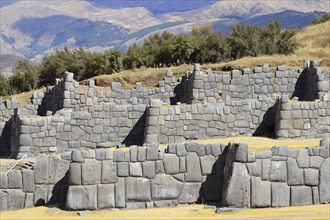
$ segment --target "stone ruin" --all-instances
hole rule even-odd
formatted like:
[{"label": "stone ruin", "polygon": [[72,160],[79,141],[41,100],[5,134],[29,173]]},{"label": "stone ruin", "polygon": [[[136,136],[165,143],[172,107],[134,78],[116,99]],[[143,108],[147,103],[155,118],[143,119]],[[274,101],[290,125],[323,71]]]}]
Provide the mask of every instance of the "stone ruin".
[{"label": "stone ruin", "polygon": [[[73,73],[66,72],[63,78],[56,80],[56,86],[48,87],[46,93],[34,92],[29,105],[20,107],[15,99],[0,101],[0,154],[4,156],[18,159],[24,156],[36,157],[33,169],[15,170],[0,174],[0,210],[20,209],[45,204],[63,203],[70,210],[125,208],[129,209],[158,207],[194,203],[213,203],[220,206],[251,207],[276,207],[296,205],[307,205],[330,202],[330,149],[328,140],[330,132],[330,110],[329,75],[312,62],[305,62],[305,69],[289,69],[282,66],[272,69],[267,65],[252,69],[234,70],[229,73],[208,71],[202,72],[197,64],[178,81],[171,71],[167,71],[164,80],[160,81],[157,88],[148,89],[137,83],[134,89],[123,89],[120,83],[112,82],[110,87],[97,87],[92,79],[86,87],[73,80]],[[319,146],[298,150],[292,150],[284,146],[275,146],[269,151],[249,154],[247,145],[231,142],[227,145],[217,144],[199,144],[193,140],[225,137],[229,136],[266,136],[274,138],[322,138]],[[159,144],[167,144],[165,151],[159,148]],[[119,149],[128,146],[129,150]]]}]

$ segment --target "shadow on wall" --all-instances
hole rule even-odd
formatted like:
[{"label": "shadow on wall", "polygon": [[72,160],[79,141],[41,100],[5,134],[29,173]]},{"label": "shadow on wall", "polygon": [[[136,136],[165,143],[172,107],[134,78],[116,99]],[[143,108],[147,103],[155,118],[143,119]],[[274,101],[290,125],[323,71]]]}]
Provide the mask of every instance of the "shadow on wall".
[{"label": "shadow on wall", "polygon": [[313,101],[319,98],[318,95],[318,86],[317,84],[318,80],[317,69],[315,68],[313,63],[311,61],[310,66],[311,64],[310,68],[305,68],[302,72],[297,80],[294,93],[293,94],[291,98],[291,99],[294,97],[298,97],[299,102],[300,101]]},{"label": "shadow on wall", "polygon": [[225,161],[226,155],[228,151],[228,147],[226,147],[222,155],[220,155],[212,167],[212,173],[208,175],[207,176],[205,182],[203,182],[199,192],[199,197],[197,201],[197,203],[202,203],[213,204],[217,206],[221,205],[224,180],[224,173]]},{"label": "shadow on wall", "polygon": [[186,84],[187,78],[186,76],[183,76],[179,84],[174,88],[174,92],[175,96],[170,98],[170,103],[171,105],[175,105],[179,102],[184,103],[186,102],[185,91]]},{"label": "shadow on wall", "polygon": [[40,100],[41,98],[40,103],[41,103],[38,107],[37,114],[40,116],[45,116],[50,113],[47,112],[50,111],[53,116],[56,112],[57,111],[63,108],[64,93],[59,86],[52,86],[54,87],[49,87],[47,88],[47,92],[45,92],[43,97],[38,97]]},{"label": "shadow on wall", "polygon": [[267,110],[263,117],[263,119],[262,121],[255,131],[252,136],[259,136],[268,137],[273,138],[271,137],[276,137],[276,122],[277,116],[280,106],[280,99],[277,99],[277,100],[274,105]]},{"label": "shadow on wall", "polygon": [[146,109],[145,112],[143,114],[130,131],[129,133],[126,137],[122,142],[121,144],[128,146],[135,145],[142,146],[143,144],[145,128],[146,119],[147,111]]},{"label": "shadow on wall", "polygon": [[52,194],[47,203],[44,198],[40,198],[36,201],[35,206],[39,206],[52,205],[56,204],[65,205],[67,196],[68,188],[68,171],[62,179],[55,184],[52,190]]},{"label": "shadow on wall", "polygon": [[18,153],[18,141],[17,130],[15,130],[19,127],[15,125],[17,124],[19,118],[18,114],[17,116],[18,108],[14,109],[14,114],[5,124],[1,134],[0,135],[0,157],[3,158],[16,158],[16,157]]}]

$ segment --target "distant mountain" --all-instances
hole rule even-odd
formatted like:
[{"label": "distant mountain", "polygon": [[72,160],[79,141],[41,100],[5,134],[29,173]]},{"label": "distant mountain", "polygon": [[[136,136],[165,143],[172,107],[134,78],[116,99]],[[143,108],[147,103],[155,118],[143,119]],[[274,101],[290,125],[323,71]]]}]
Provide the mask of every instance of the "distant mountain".
[{"label": "distant mountain", "polygon": [[0,73],[1,75],[10,76],[12,73],[12,69],[16,64],[17,61],[20,60],[24,59],[24,57],[17,56],[12,54],[0,54]]},{"label": "distant mountain", "polygon": [[46,54],[57,48],[70,47],[83,47],[93,50],[102,50],[106,48],[115,48],[124,50],[134,42],[141,43],[149,34],[167,30],[173,33],[183,33],[190,32],[193,27],[201,25],[212,25],[216,31],[224,33],[229,31],[232,24],[243,22],[250,24],[265,25],[269,19],[277,19],[281,21],[284,27],[304,27],[314,18],[330,10],[330,4],[328,0],[288,0],[284,1],[270,0],[247,0],[243,1],[233,0],[216,1],[212,0],[148,0],[144,1],[136,0],[72,0],[68,1],[48,0],[21,1],[15,0],[1,0],[1,30],[0,34],[1,42],[1,54],[12,54],[33,59],[39,60]]},{"label": "distant mountain", "polygon": [[145,8],[151,12],[156,15],[172,12],[180,12],[187,11],[200,8],[206,6],[211,5],[217,2],[216,0],[192,0],[194,1],[188,0],[146,0],[142,1],[136,0],[132,1],[114,0],[87,0],[89,2],[97,6],[101,6],[111,8],[124,8],[141,7]]}]

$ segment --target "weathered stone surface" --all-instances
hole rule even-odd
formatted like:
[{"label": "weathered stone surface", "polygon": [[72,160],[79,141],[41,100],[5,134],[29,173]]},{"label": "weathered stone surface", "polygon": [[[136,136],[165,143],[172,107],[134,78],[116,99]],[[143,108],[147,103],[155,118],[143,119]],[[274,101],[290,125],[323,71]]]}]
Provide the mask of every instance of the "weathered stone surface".
[{"label": "weathered stone surface", "polygon": [[183,204],[196,203],[198,200],[200,203],[199,198],[201,201],[200,194],[201,183],[185,183],[183,187],[182,191],[179,197],[178,202],[181,204]]},{"label": "weathered stone surface", "polygon": [[125,177],[129,175],[129,167],[128,162],[121,162],[117,163],[117,173],[118,177]]},{"label": "weathered stone surface", "polygon": [[298,167],[296,160],[292,158],[288,158],[287,165],[288,183],[289,186],[296,185],[303,185],[304,183],[303,174],[303,170]]},{"label": "weathered stone surface", "polygon": [[164,207],[173,207],[178,205],[178,200],[162,200],[158,201],[154,201],[153,204],[154,202],[154,206],[155,208]]},{"label": "weathered stone surface", "polygon": [[130,162],[129,165],[129,170],[130,176],[137,177],[142,177],[142,167],[141,163],[137,162],[139,163],[134,163]]},{"label": "weathered stone surface", "polygon": [[150,179],[154,179],[156,176],[156,169],[155,162],[153,161],[147,161],[142,163],[143,173],[143,177]]},{"label": "weathered stone surface", "polygon": [[128,177],[126,180],[126,200],[129,201],[142,201],[146,202],[147,201],[151,201],[150,182],[150,180],[142,178]]},{"label": "weathered stone surface", "polygon": [[241,163],[234,162],[233,165],[232,175],[229,177],[224,177],[228,179],[225,182],[223,196],[223,203],[225,206],[246,207],[250,207],[250,177],[249,175],[245,164]]},{"label": "weathered stone surface", "polygon": [[36,184],[55,184],[59,181],[64,178],[70,166],[70,161],[60,159],[55,157],[44,156],[40,156],[36,159],[34,167],[35,181]]},{"label": "weathered stone surface", "polygon": [[73,149],[72,154],[72,160],[71,158],[72,162],[74,162],[83,163],[84,161],[81,151],[77,149]]},{"label": "weathered stone surface", "polygon": [[319,169],[324,159],[322,157],[318,156],[310,156],[310,162],[309,166],[312,168],[316,168]]},{"label": "weathered stone surface", "polygon": [[299,150],[297,159],[298,167],[301,168],[308,168],[309,166],[309,155],[307,149],[302,149],[304,150]]},{"label": "weathered stone surface", "polygon": [[281,207],[290,206],[290,187],[286,184],[288,183],[272,182],[271,185],[271,189],[272,203],[271,203],[273,207]]},{"label": "weathered stone surface", "polygon": [[171,176],[170,175],[162,174],[157,174],[155,179],[151,180],[151,184],[152,198],[154,200],[161,200],[178,199],[182,190],[183,186],[183,183],[176,180]]},{"label": "weathered stone surface", "polygon": [[313,204],[319,204],[320,202],[319,191],[318,187],[312,187],[313,202]]},{"label": "weathered stone surface", "polygon": [[142,162],[145,161],[146,161],[146,149],[143,147],[138,147],[138,151],[137,154],[138,152],[137,157],[138,161]]},{"label": "weathered stone surface", "polygon": [[270,159],[262,159],[262,164],[261,175],[261,179],[264,180],[269,180],[270,169],[271,163]]},{"label": "weathered stone surface", "polygon": [[312,192],[311,187],[305,186],[291,186],[291,205],[294,206],[311,205],[312,203]]},{"label": "weathered stone surface", "polygon": [[35,185],[34,200],[34,204],[37,205],[45,205],[48,201],[48,186],[46,185]]},{"label": "weathered stone surface", "polygon": [[117,172],[117,170],[116,163],[110,160],[105,160],[103,161],[102,162],[102,169],[101,182],[102,184],[115,183],[118,181]]},{"label": "weathered stone surface", "polygon": [[117,150],[113,152],[113,161],[116,162],[121,162],[125,161],[125,157],[124,152],[125,151]]},{"label": "weathered stone surface", "polygon": [[330,171],[329,173],[330,167],[330,158],[328,158],[324,160],[320,168],[320,181],[319,186],[320,202],[323,203],[329,203],[330,201]]},{"label": "weathered stone surface", "polygon": [[270,181],[279,182],[286,182],[287,180],[287,175],[286,162],[284,161],[271,161],[271,164],[269,177]]},{"label": "weathered stone surface", "polygon": [[98,185],[97,186],[97,205],[99,209],[106,208],[114,208],[115,206],[115,189],[114,184],[100,184]]},{"label": "weathered stone surface", "polygon": [[12,170],[7,174],[8,176],[8,188],[11,189],[21,189],[22,187],[22,175],[20,171],[16,170]]},{"label": "weathered stone surface", "polygon": [[270,182],[266,181],[262,181],[260,177],[251,177],[251,207],[267,207],[271,206],[271,187]]},{"label": "weathered stone surface", "polygon": [[34,171],[32,170],[24,170],[22,171],[23,187],[23,191],[26,192],[34,192]]},{"label": "weathered stone surface", "polygon": [[317,186],[319,182],[319,171],[315,169],[304,169],[304,175],[305,185],[312,186]]},{"label": "weathered stone surface", "polygon": [[147,160],[157,160],[158,158],[158,147],[160,146],[156,145],[151,145],[153,146],[147,147],[146,151],[147,149]]},{"label": "weathered stone surface", "polygon": [[126,209],[132,210],[139,209],[145,209],[146,207],[146,203],[144,202],[127,202],[126,205]]},{"label": "weathered stone surface", "polygon": [[82,184],[84,185],[88,185],[97,184],[101,183],[101,162],[93,159],[85,159],[85,161],[86,162],[82,163]]},{"label": "weathered stone surface", "polygon": [[177,152],[176,150],[177,156],[181,157],[184,156],[188,155],[187,154],[187,151],[185,145],[186,144],[177,144]]},{"label": "weathered stone surface", "polygon": [[21,134],[19,137],[19,142],[20,146],[31,146],[32,144],[32,138],[30,134]]},{"label": "weathered stone surface", "polygon": [[30,208],[34,207],[34,194],[32,193],[26,193],[24,204],[24,208]]},{"label": "weathered stone surface", "polygon": [[69,185],[81,185],[82,174],[81,173],[81,163],[71,163],[70,166],[68,177],[68,181]]},{"label": "weathered stone surface", "polygon": [[201,166],[202,174],[203,175],[207,175],[212,173],[212,169],[215,164],[215,157],[211,155],[208,155],[200,157]]},{"label": "weathered stone surface", "polygon": [[66,206],[67,209],[74,210],[96,210],[97,208],[97,186],[95,185],[92,185],[88,186],[69,186],[67,197]]},{"label": "weathered stone surface", "polygon": [[179,173],[179,165],[180,167],[179,161],[179,157],[178,157],[174,154],[164,154],[164,158],[163,163],[164,161],[164,166],[166,174],[175,174]]},{"label": "weathered stone surface", "polygon": [[239,145],[236,152],[236,161],[241,162],[247,162],[248,158],[248,146],[245,144],[239,144]]},{"label": "weathered stone surface", "polygon": [[7,211],[8,209],[8,190],[0,190],[0,211]]},{"label": "weathered stone surface", "polygon": [[117,208],[124,208],[125,206],[126,197],[125,190],[125,179],[123,178],[118,178],[118,182],[115,185],[115,204]]},{"label": "weathered stone surface", "polygon": [[188,182],[200,182],[202,181],[202,177],[201,170],[200,162],[199,158],[196,153],[192,152],[189,152],[186,158],[186,164],[187,172],[185,177],[185,181]]},{"label": "weathered stone surface", "polygon": [[7,200],[8,202],[8,210],[14,210],[23,209],[24,207],[25,195],[22,191],[22,190],[17,189],[7,190],[8,194]]},{"label": "weathered stone surface", "polygon": [[0,172],[0,189],[7,189],[8,187],[8,180],[7,176],[4,172]]},{"label": "weathered stone surface", "polygon": [[257,176],[261,177],[262,159],[261,161],[261,159],[257,159],[256,162],[252,163],[248,163],[246,164],[248,171],[251,176]]}]

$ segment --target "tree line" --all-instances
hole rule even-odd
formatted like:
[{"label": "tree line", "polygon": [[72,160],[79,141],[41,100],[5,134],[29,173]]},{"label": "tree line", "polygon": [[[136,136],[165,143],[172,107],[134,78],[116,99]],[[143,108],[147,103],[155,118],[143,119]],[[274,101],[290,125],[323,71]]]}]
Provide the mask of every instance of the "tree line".
[{"label": "tree line", "polygon": [[131,69],[145,67],[166,67],[197,63],[203,64],[208,63],[216,63],[224,61],[233,60],[248,56],[256,57],[261,55],[284,54],[288,55],[294,52],[298,46],[295,37],[295,30],[291,29],[282,29],[280,21],[269,21],[265,27],[259,27],[255,25],[248,25],[241,23],[232,26],[232,31],[226,35],[214,32],[210,26],[203,26],[194,28],[190,34],[173,34],[166,31],[154,34],[145,39],[142,45],[132,44],[126,52],[112,49],[108,49],[102,52],[93,52],[80,48],[71,50],[66,47],[61,50],[56,50],[51,54],[44,57],[42,63],[37,65],[32,65],[26,60],[18,61],[16,66],[13,70],[13,76],[6,78],[0,75],[0,96],[18,93],[33,90],[39,87],[50,85],[54,83],[55,78],[61,78],[65,70],[75,73],[75,79],[78,81],[105,74],[111,74],[126,69]]}]

